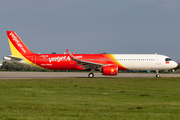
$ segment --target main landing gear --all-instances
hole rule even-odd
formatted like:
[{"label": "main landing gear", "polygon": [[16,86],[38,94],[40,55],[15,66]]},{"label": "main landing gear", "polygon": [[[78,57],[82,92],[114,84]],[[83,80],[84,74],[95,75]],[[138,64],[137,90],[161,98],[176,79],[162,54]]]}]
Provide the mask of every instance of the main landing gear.
[{"label": "main landing gear", "polygon": [[94,76],[94,74],[93,73],[89,73],[88,76],[89,78],[93,78]]},{"label": "main landing gear", "polygon": [[93,68],[91,68],[91,73],[88,74],[88,75],[89,78],[93,78],[94,77],[94,73],[92,73],[96,70]]},{"label": "main landing gear", "polygon": [[160,71],[156,70],[156,77],[159,78],[160,77],[159,72]]}]

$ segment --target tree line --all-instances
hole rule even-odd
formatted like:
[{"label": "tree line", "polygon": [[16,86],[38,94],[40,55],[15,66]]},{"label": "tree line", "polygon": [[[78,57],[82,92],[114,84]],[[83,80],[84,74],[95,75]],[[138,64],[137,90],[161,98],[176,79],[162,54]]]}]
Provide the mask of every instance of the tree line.
[{"label": "tree line", "polygon": [[0,69],[2,71],[38,71],[47,72],[52,70],[50,70],[37,67],[34,67],[29,65],[25,65],[17,63],[10,62],[4,61],[3,64]]}]

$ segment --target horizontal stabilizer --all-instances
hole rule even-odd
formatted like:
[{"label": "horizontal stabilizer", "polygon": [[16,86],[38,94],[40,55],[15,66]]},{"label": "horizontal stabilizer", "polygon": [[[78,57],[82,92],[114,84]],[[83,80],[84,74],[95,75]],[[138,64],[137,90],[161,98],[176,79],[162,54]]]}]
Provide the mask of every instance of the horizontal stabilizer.
[{"label": "horizontal stabilizer", "polygon": [[24,60],[24,58],[20,58],[12,56],[13,55],[7,55],[9,56],[4,56],[3,59],[9,61],[19,61]]}]

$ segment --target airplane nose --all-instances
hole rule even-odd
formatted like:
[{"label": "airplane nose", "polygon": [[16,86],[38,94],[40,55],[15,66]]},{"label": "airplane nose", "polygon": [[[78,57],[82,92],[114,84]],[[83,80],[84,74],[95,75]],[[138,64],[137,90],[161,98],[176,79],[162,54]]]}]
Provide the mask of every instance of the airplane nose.
[{"label": "airplane nose", "polygon": [[173,67],[174,68],[175,68],[179,65],[174,61],[172,65]]}]

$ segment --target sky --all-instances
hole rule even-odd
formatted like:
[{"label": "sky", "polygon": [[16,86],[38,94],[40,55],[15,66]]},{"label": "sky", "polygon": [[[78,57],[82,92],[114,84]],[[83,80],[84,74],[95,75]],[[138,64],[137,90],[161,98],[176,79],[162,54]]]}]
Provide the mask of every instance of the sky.
[{"label": "sky", "polygon": [[32,52],[46,54],[50,54],[55,51],[58,54],[64,53],[67,49],[76,54],[83,54],[100,53],[104,52],[112,54],[161,54],[169,56],[175,61],[180,60],[180,18],[180,0],[1,0],[0,5],[0,60],[3,60],[3,56],[11,54],[7,38],[6,31],[15,31]]}]

